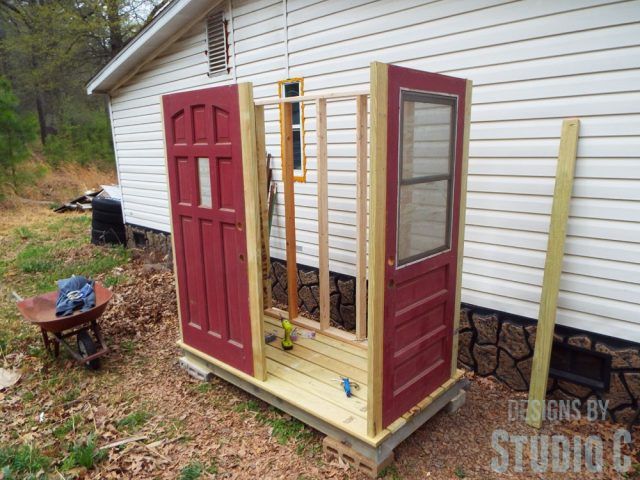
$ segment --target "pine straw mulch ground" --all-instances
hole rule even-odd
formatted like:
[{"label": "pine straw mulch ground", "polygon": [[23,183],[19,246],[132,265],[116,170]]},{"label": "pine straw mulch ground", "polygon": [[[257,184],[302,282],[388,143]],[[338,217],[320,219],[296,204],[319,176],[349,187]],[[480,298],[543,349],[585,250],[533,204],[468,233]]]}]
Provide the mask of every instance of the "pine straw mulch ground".
[{"label": "pine straw mulch ground", "polygon": [[[178,334],[173,275],[170,271],[145,267],[142,260],[133,260],[108,272],[116,296],[101,322],[106,338],[113,350],[103,361],[102,369],[96,373],[78,367],[67,356],[53,361],[41,350],[37,333],[30,326],[4,358],[4,365],[22,370],[21,382],[0,394],[0,445],[30,445],[49,461],[43,470],[49,478],[132,478],[337,479],[366,478],[337,461],[328,461],[321,453],[321,435],[220,379],[204,384],[191,378],[177,365],[180,352],[175,345]],[[439,413],[396,449],[396,462],[385,474],[389,479],[522,478],[618,478],[611,466],[611,437],[618,426],[607,422],[578,421],[547,424],[539,433],[586,437],[595,434],[605,439],[605,471],[598,474],[580,472],[535,475],[529,466],[526,447],[524,472],[514,471],[513,462],[505,475],[491,471],[491,460],[498,455],[491,445],[492,432],[502,428],[512,435],[529,435],[536,433],[520,421],[508,420],[508,400],[525,398],[493,380],[469,375],[470,387],[466,405],[454,415]],[[74,460],[78,445],[105,446],[121,440],[133,440],[125,444],[91,452],[89,468]],[[633,445],[624,448],[623,453],[637,456],[640,447],[636,428]]]}]

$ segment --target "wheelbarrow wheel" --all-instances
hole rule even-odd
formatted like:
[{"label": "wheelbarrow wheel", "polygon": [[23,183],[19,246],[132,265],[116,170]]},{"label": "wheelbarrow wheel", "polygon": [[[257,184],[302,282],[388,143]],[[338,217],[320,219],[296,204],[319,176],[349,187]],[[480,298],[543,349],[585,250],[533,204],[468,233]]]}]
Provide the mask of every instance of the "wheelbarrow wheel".
[{"label": "wheelbarrow wheel", "polygon": [[[82,357],[87,357],[96,353],[97,349],[95,343],[91,337],[85,330],[77,334],[77,347],[79,352]],[[100,358],[96,358],[85,363],[88,368],[92,370],[98,370],[100,367]]]}]

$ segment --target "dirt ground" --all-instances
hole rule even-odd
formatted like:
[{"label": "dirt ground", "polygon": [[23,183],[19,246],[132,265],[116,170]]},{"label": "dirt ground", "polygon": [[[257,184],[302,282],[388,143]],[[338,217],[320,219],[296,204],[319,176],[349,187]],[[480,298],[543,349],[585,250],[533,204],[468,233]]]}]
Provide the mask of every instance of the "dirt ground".
[{"label": "dirt ground", "polygon": [[[360,479],[365,477],[337,461],[326,460],[321,453],[321,435],[220,379],[201,384],[187,375],[178,365],[179,349],[174,345],[178,335],[173,273],[153,265],[145,265],[144,257],[88,245],[89,223],[75,214],[57,215],[41,207],[3,211],[0,226],[0,366],[21,371],[21,381],[0,393],[0,479],[17,478],[145,478],[189,479],[204,478],[263,479]],[[470,385],[466,404],[456,414],[439,413],[396,449],[396,463],[383,474],[389,479],[600,478],[640,478],[638,428],[633,434],[633,443],[623,446],[622,453],[630,456],[631,468],[624,476],[613,471],[613,435],[621,426],[604,421],[590,422],[585,419],[546,423],[540,433],[509,417],[509,400],[525,399],[494,380],[469,375]],[[97,372],[77,367],[67,355],[53,361],[42,348],[38,331],[21,321],[9,296],[13,289],[30,294],[46,289],[46,283],[60,265],[70,269],[70,261],[108,283],[116,295],[101,324],[112,350]],[[531,469],[529,444],[525,445],[523,472],[516,471],[514,445],[503,438],[497,448],[492,447],[492,436],[497,430],[532,442],[532,435],[564,435],[571,440],[596,435],[604,441],[604,471],[589,474],[583,462],[576,473],[536,473]],[[62,230],[71,244],[46,263],[28,263],[24,252],[36,244],[54,245]],[[506,473],[492,471],[492,459],[500,460],[500,445],[511,454]],[[70,229],[58,228],[69,223]]]}]

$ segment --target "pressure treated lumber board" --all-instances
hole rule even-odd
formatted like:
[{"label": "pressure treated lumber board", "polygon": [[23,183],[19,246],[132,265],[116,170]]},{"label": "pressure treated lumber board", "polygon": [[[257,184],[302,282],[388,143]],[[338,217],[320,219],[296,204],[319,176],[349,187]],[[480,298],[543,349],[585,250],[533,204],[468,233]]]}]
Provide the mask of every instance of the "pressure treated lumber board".
[{"label": "pressure treated lumber board", "polygon": [[356,340],[363,340],[366,336],[366,318],[367,284],[366,279],[367,275],[366,254],[367,210],[367,186],[368,182],[367,153],[368,142],[367,135],[368,120],[367,111],[367,95],[361,95],[356,98],[356,140],[357,144],[356,173],[356,224],[357,228],[356,241]]},{"label": "pressure treated lumber board", "polygon": [[530,383],[529,398],[526,421],[531,427],[540,428],[542,423],[541,411],[546,394],[558,300],[564,253],[564,248],[575,169],[579,131],[579,119],[573,118],[563,120],[557,168],[546,257],[540,305]]},{"label": "pressure treated lumber board", "polygon": [[257,165],[258,173],[260,209],[261,244],[262,250],[261,261],[262,267],[263,289],[263,305],[265,309],[272,308],[272,297],[270,277],[269,273],[271,269],[270,258],[270,248],[268,190],[269,188],[267,174],[268,167],[267,160],[265,128],[264,106],[255,106],[256,139]]},{"label": "pressure treated lumber board", "polygon": [[[366,387],[367,381],[366,364],[366,360],[344,352],[311,339],[298,338],[294,345],[294,348],[289,352],[292,356],[299,357],[321,366],[326,369],[334,371],[337,376],[343,376],[351,378],[364,387]],[[278,341],[283,338],[283,333],[282,329],[275,327],[268,327],[267,330],[276,332]],[[360,360],[355,361],[356,357]]]},{"label": "pressure treated lumber board", "polygon": [[[339,340],[321,333],[316,333],[315,340],[321,343],[332,346],[351,354],[367,359],[367,351],[359,346],[352,343]],[[265,316],[265,328],[269,328],[272,326],[281,330],[281,325],[278,320],[269,316]],[[302,341],[304,345],[305,340],[303,337]]]},{"label": "pressure treated lumber board", "polygon": [[247,248],[247,265],[249,292],[248,300],[251,331],[254,377],[263,381],[266,377],[266,369],[264,353],[263,315],[263,289],[261,236],[259,186],[257,165],[255,108],[253,102],[253,87],[251,83],[239,83],[238,89],[241,136],[242,164],[244,189],[245,225]]},{"label": "pressure treated lumber board", "polygon": [[368,435],[373,437],[382,432],[382,387],[384,308],[385,241],[386,215],[387,147],[388,74],[388,65],[380,62],[371,62],[371,108],[370,197],[369,260],[368,330],[368,394],[370,405],[368,412]]},{"label": "pressure treated lumber board", "polygon": [[[209,356],[179,341],[178,344],[182,349],[198,358],[202,359],[228,374],[220,376],[220,371],[214,371],[214,373],[254,394],[259,397],[261,390],[282,399],[306,414],[300,420],[313,426],[315,425],[314,418],[317,418],[363,442],[370,444],[371,442],[366,435],[366,419],[315,394],[309,393],[306,388],[302,388],[269,372],[266,381],[260,381]],[[255,386],[254,390],[238,383],[248,383]]]},{"label": "pressure treated lumber board", "polygon": [[[274,342],[273,344],[267,345],[266,354],[268,358],[290,367],[326,384],[330,387],[339,390],[344,396],[344,390],[341,384],[336,380],[342,377],[339,372],[333,371],[337,368],[329,369],[298,356],[294,355],[289,351],[284,351],[279,343]],[[366,384],[359,384],[361,388],[353,389],[353,395],[358,398],[366,402]]]},{"label": "pressure treated lumber board", "polygon": [[[282,363],[272,359],[269,352],[267,355],[267,370],[270,375],[273,375],[291,384],[295,387],[303,390],[324,400],[333,405],[333,408],[338,408],[343,409],[365,420],[367,407],[365,401],[354,396],[348,398],[343,390],[337,389],[320,381],[298,368],[291,368],[286,364],[286,360]],[[338,377],[334,376],[334,383],[339,386]]]},{"label": "pressure treated lumber board", "polygon": [[323,331],[330,326],[330,291],[329,268],[328,204],[328,176],[327,153],[327,143],[326,132],[327,128],[326,109],[326,99],[321,98],[316,101],[316,115],[317,155],[317,190],[318,212],[319,258],[319,299],[320,327]]},{"label": "pressure treated lumber board", "polygon": [[294,178],[293,155],[293,146],[291,116],[292,108],[290,102],[283,105],[284,111],[282,125],[283,132],[282,171],[284,187],[285,209],[285,226],[286,246],[288,311],[291,318],[298,317],[298,304],[297,279],[296,240],[295,213]]},{"label": "pressure treated lumber board", "polygon": [[195,349],[179,341],[178,346],[183,349],[188,359],[208,369],[216,375],[299,419],[308,425],[338,440],[351,445],[354,449],[372,459],[383,460],[399,444],[458,395],[463,386],[462,371],[458,371],[453,383],[449,381],[420,404],[420,409],[414,407],[405,418],[401,418],[389,427],[382,430],[376,437],[371,437],[366,434],[367,424],[363,418],[309,393],[306,388],[302,389],[269,373],[266,381],[261,381]]}]

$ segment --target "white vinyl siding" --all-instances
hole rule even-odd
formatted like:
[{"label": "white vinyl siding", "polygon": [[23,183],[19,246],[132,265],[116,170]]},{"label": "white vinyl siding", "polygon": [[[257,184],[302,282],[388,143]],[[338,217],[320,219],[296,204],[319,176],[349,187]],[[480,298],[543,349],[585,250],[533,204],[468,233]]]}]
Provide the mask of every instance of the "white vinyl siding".
[{"label": "white vinyl siding", "polygon": [[[304,77],[306,93],[368,87],[370,62],[374,60],[466,78],[474,81],[462,301],[533,318],[537,317],[561,122],[564,117],[581,117],[580,138],[557,323],[640,342],[640,182],[640,1],[572,0],[556,2],[484,0],[470,1],[287,0],[286,31],[282,1],[232,0],[233,29],[228,29],[234,52],[230,59],[238,82],[252,81],[256,98],[275,97],[278,79]],[[149,63],[112,96],[114,128],[126,222],[166,231],[170,230],[159,101],[162,94],[229,83],[232,77],[207,77],[204,23],[195,27]],[[353,101],[329,101],[328,116],[330,268],[350,275],[355,272],[355,105]],[[316,157],[314,105],[305,104],[306,184],[296,183],[298,263],[317,266]],[[274,179],[281,179],[278,109],[269,107],[265,111],[268,152],[273,154]],[[272,233],[272,255],[284,258],[283,189],[280,184]]]}]

